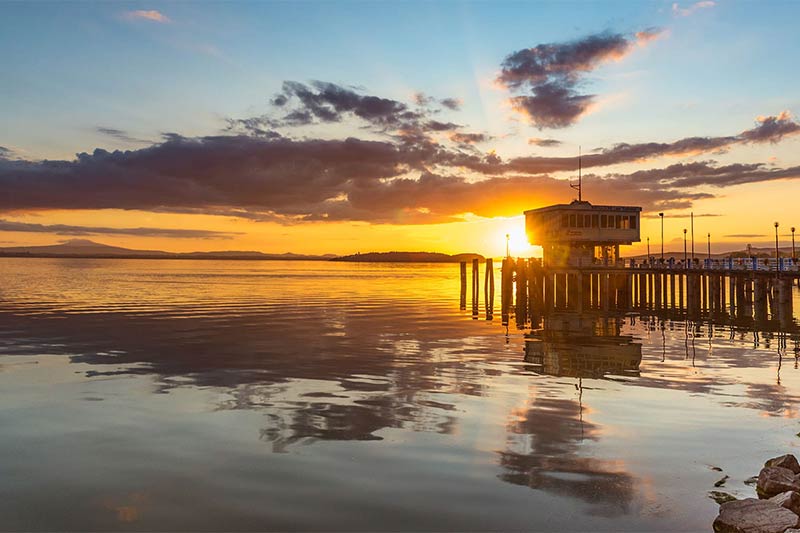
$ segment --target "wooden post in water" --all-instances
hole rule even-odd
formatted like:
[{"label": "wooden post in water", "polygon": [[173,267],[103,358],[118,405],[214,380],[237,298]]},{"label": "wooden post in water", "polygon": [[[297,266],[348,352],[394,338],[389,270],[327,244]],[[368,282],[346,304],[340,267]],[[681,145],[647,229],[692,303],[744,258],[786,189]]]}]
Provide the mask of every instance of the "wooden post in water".
[{"label": "wooden post in water", "polygon": [[591,298],[592,294],[591,279],[592,274],[582,272],[580,275],[580,281],[581,287],[580,291],[581,295],[579,312],[585,311],[591,308]]},{"label": "wooden post in water", "polygon": [[473,259],[472,266],[472,288],[471,292],[472,298],[472,312],[473,318],[477,319],[479,312],[479,260],[477,259]]},{"label": "wooden post in water", "polygon": [[753,300],[755,316],[755,321],[762,322],[767,320],[767,307],[768,297],[767,293],[768,289],[767,287],[768,281],[764,276],[756,276],[754,282],[754,296]]},{"label": "wooden post in water", "polygon": [[579,306],[580,294],[579,276],[576,272],[567,273],[567,307],[571,310],[578,310]]},{"label": "wooden post in water", "polygon": [[465,260],[460,263],[460,309],[465,310],[466,308],[466,295],[467,273],[467,264]]},{"label": "wooden post in water", "polygon": [[501,277],[501,315],[503,325],[507,325],[509,318],[510,308],[512,304],[513,294],[513,260],[507,257],[502,260]]},{"label": "wooden post in water", "polygon": [[790,328],[792,326],[793,316],[793,303],[792,299],[793,283],[793,278],[779,278],[778,283],[779,318],[781,328],[785,330]]},{"label": "wooden post in water", "polygon": [[486,320],[491,320],[493,317],[494,283],[494,279],[493,258],[487,258],[485,268],[484,296],[485,302],[485,310]]},{"label": "wooden post in water", "polygon": [[556,272],[555,277],[555,307],[561,310],[566,309],[567,289],[566,285],[567,279],[567,274],[563,272]]},{"label": "wooden post in water", "polygon": [[670,293],[669,300],[669,304],[670,308],[675,309],[676,307],[676,289],[675,285],[676,281],[676,277],[674,273],[668,274],[669,278]]},{"label": "wooden post in water", "polygon": [[527,297],[528,293],[527,282],[527,272],[526,261],[522,258],[518,258],[516,264],[516,299],[515,316],[518,327],[524,327],[527,321],[527,314],[528,308]]},{"label": "wooden post in water", "polygon": [[659,271],[654,274],[654,282],[655,310],[662,310],[662,275]]}]

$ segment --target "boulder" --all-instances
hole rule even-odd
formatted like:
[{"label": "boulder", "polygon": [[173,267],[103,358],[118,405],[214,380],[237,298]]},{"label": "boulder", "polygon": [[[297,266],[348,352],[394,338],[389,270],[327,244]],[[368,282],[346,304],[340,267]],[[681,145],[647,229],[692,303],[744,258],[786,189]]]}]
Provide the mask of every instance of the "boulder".
[{"label": "boulder", "polygon": [[761,470],[758,478],[757,487],[757,492],[760,498],[766,499],[787,491],[800,491],[800,481],[791,470],[781,467],[766,467]]},{"label": "boulder", "polygon": [[789,528],[798,527],[800,518],[792,512],[769,501],[752,498],[741,500],[721,504],[719,514],[713,524],[713,528],[716,533],[783,533]]},{"label": "boulder", "polygon": [[784,508],[788,509],[796,514],[800,515],[800,493],[795,491],[787,491],[770,498],[768,501],[772,502]]},{"label": "boulder", "polygon": [[794,455],[790,454],[786,454],[781,456],[770,459],[765,463],[764,467],[779,467],[786,468],[790,470],[795,474],[800,474],[800,464]]}]

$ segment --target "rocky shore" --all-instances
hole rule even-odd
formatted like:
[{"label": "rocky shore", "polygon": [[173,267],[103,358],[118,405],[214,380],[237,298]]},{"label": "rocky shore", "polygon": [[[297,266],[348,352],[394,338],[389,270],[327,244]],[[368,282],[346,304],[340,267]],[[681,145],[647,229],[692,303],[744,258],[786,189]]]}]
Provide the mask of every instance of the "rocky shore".
[{"label": "rocky shore", "polygon": [[719,513],[713,524],[713,528],[716,533],[800,533],[800,465],[794,455],[789,454],[767,460],[756,481],[756,492],[759,498],[749,498],[738,500],[724,493],[713,493],[712,497],[721,502]]}]

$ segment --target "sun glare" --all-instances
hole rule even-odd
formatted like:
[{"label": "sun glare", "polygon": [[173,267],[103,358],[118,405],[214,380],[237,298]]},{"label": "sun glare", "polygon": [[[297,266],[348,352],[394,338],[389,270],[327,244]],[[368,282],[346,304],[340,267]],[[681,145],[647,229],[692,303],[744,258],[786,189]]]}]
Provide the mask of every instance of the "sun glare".
[{"label": "sun glare", "polygon": [[505,254],[505,246],[506,234],[508,237],[508,250],[511,256],[516,257],[530,257],[541,256],[541,247],[535,246],[531,246],[528,242],[524,227],[518,223],[512,226],[507,226],[501,237],[503,244],[503,250]]}]

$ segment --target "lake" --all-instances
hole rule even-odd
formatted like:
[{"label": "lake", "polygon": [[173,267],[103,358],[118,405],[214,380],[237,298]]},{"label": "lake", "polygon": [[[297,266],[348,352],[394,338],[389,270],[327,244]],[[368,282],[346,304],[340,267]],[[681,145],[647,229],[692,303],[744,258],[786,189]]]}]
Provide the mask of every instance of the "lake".
[{"label": "lake", "polygon": [[718,508],[708,491],[721,490],[743,498],[755,492],[744,480],[756,474],[767,457],[800,450],[798,340],[717,325],[651,320],[644,317],[558,314],[549,319],[543,336],[460,310],[458,264],[383,264],[316,262],[59,259],[2,259],[0,265],[0,524],[2,530],[468,530],[669,531],[709,530]]}]

